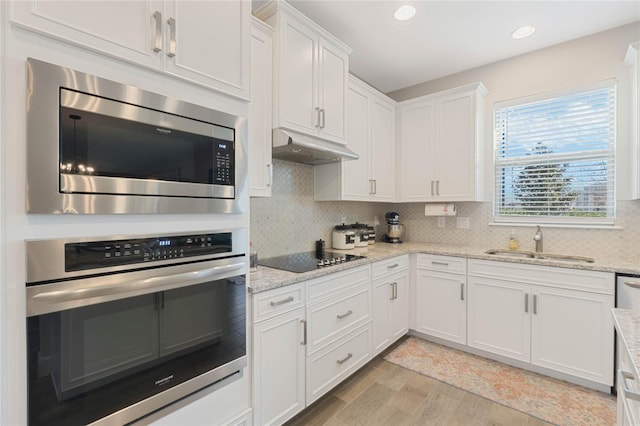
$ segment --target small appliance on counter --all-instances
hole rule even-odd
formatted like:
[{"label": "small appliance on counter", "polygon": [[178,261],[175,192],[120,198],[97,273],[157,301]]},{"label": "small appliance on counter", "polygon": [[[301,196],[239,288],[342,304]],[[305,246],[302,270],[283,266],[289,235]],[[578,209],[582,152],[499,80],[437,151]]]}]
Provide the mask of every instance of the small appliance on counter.
[{"label": "small appliance on counter", "polygon": [[356,236],[354,231],[351,227],[351,225],[341,224],[343,225],[336,225],[332,234],[332,248],[342,250],[352,249],[356,247]]},{"label": "small appliance on counter", "polygon": [[368,244],[371,245],[375,243],[376,234],[375,229],[373,226],[367,226],[366,228],[369,234],[368,237]]},{"label": "small appliance on counter", "polygon": [[367,247],[369,243],[369,231],[366,224],[356,222],[356,223],[350,225],[351,229],[355,232],[355,247]]},{"label": "small appliance on counter", "polygon": [[399,220],[399,215],[395,212],[387,212],[385,215],[386,224],[385,226],[386,232],[383,236],[383,241],[389,243],[402,243],[401,238],[404,234],[405,230],[405,225],[401,224]]}]

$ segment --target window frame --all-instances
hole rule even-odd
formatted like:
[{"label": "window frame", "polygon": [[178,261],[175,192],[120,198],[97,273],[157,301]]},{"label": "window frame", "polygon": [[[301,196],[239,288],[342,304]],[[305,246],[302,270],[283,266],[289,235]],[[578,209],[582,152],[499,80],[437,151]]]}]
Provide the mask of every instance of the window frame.
[{"label": "window frame", "polygon": [[[615,79],[609,79],[594,83],[586,84],[503,101],[495,102],[493,108],[492,120],[493,134],[493,150],[492,155],[493,183],[492,211],[493,223],[497,225],[520,225],[543,224],[554,226],[575,226],[610,227],[615,225],[616,215],[616,176],[617,114],[618,107],[617,90],[617,83]],[[603,89],[613,90],[611,104],[613,110],[611,119],[612,131],[610,142],[606,151],[606,158],[611,162],[607,164],[607,196],[612,198],[607,205],[607,216],[601,217],[560,216],[544,215],[500,215],[499,211],[502,206],[498,199],[503,186],[500,180],[500,162],[498,157],[500,149],[500,128],[497,124],[496,113],[505,108],[524,105],[588,92]],[[580,153],[574,156],[563,154],[557,155],[561,160],[568,158],[580,160]]]}]

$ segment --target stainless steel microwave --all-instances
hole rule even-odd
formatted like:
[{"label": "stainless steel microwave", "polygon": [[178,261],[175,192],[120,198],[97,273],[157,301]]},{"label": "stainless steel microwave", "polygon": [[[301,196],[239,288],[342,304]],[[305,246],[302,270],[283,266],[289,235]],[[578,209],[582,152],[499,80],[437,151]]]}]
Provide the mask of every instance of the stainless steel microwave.
[{"label": "stainless steel microwave", "polygon": [[47,214],[225,213],[245,213],[248,202],[238,196],[246,185],[246,119],[239,117],[41,61],[27,59],[27,213]]}]

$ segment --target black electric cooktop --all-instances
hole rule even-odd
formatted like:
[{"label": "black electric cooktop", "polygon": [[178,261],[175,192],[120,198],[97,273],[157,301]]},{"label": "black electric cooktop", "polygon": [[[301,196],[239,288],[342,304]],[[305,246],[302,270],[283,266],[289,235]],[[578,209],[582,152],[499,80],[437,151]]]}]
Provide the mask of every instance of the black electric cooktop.
[{"label": "black electric cooktop", "polygon": [[260,265],[297,273],[301,273],[311,271],[316,269],[329,267],[355,260],[365,258],[364,256],[349,254],[333,251],[325,251],[322,256],[316,256],[316,252],[305,252],[269,258],[260,259],[258,263]]}]

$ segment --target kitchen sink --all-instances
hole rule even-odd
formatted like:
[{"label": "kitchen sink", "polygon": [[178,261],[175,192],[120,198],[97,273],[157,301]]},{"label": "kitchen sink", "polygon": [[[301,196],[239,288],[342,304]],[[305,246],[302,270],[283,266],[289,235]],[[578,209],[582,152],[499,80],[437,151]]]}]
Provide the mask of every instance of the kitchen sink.
[{"label": "kitchen sink", "polygon": [[487,254],[503,256],[511,257],[524,258],[535,258],[535,254],[533,252],[525,251],[514,251],[498,249],[492,249],[485,252]]},{"label": "kitchen sink", "polygon": [[518,258],[525,258],[545,260],[563,261],[577,263],[592,263],[596,260],[590,257],[568,255],[548,253],[537,253],[529,251],[512,251],[500,249],[490,249],[485,252],[486,254]]}]

